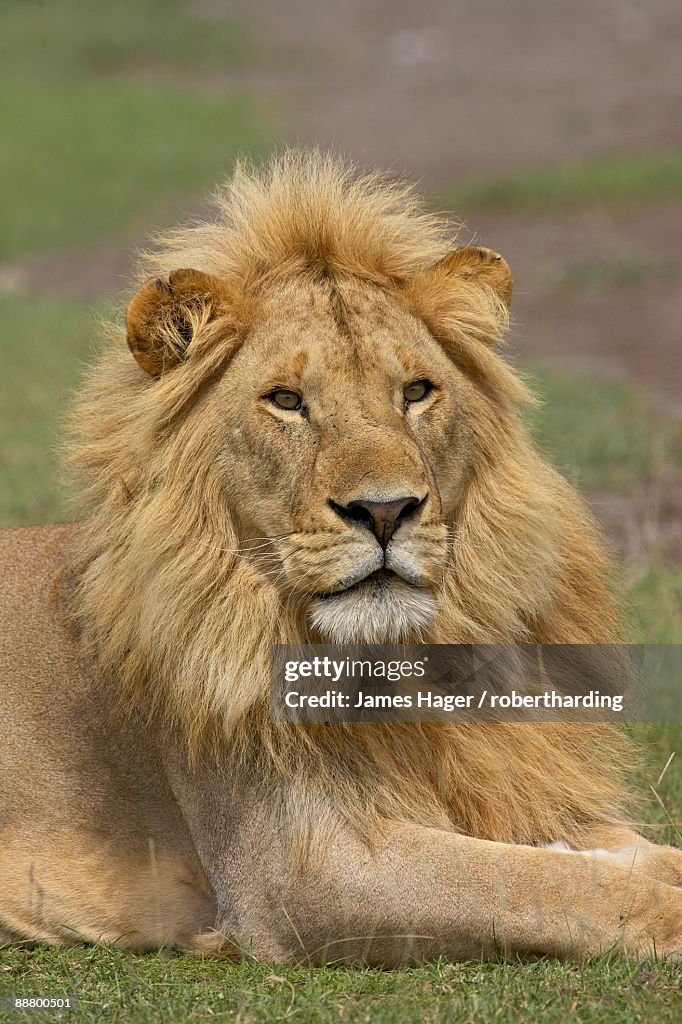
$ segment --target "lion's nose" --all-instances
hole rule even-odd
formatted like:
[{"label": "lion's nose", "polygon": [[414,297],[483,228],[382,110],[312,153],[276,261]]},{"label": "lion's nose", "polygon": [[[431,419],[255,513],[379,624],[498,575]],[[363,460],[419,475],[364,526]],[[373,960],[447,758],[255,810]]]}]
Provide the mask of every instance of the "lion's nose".
[{"label": "lion's nose", "polygon": [[342,506],[331,500],[330,505],[342,518],[360,523],[371,530],[384,549],[391,538],[403,521],[416,512],[426,500],[426,496],[421,499],[413,495],[397,497],[390,501],[378,501],[364,498],[353,500]]}]

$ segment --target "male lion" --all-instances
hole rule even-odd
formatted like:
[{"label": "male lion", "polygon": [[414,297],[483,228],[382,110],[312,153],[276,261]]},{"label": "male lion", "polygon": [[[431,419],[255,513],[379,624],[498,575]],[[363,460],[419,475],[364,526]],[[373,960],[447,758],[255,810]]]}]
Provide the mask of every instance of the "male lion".
[{"label": "male lion", "polygon": [[277,725],[268,716],[268,659],[273,642],[399,641],[588,643],[618,641],[621,628],[604,580],[608,566],[596,528],[578,496],[535,450],[518,414],[527,390],[499,353],[513,287],[507,262],[487,248],[452,248],[445,223],[424,212],[409,187],[354,173],[329,157],[287,154],[259,172],[240,168],[219,198],[216,219],[172,232],[142,264],[147,276],[127,308],[127,339],[115,337],[85,384],[73,421],[72,463],[80,489],[81,523],[4,532],[1,542],[3,572],[0,836],[0,940],[59,943],[107,941],[140,951],[166,944],[322,962],[341,959],[387,965],[431,957],[471,958],[494,952],[585,957],[614,946],[637,956],[674,953],[682,944],[682,852],[648,843],[626,825],[628,746],[616,732],[600,726],[511,724]]}]

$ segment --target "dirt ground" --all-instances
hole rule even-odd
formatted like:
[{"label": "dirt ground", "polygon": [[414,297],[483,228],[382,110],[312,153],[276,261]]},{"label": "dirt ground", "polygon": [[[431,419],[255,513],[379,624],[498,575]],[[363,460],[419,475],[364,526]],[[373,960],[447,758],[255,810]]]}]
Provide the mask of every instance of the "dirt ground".
[{"label": "dirt ground", "polygon": [[[677,0],[554,0],[527,0],[506,4],[488,0],[344,0],[340,4],[321,0],[204,0],[203,8],[214,17],[236,16],[252,26],[257,45],[253,57],[241,71],[187,85],[218,90],[234,87],[261,97],[288,141],[334,147],[364,164],[379,165],[420,179],[429,190],[480,176],[502,175],[596,156],[668,151],[680,145],[682,8]],[[504,253],[516,274],[512,355],[519,361],[540,361],[635,384],[647,390],[661,416],[672,419],[680,415],[682,304],[682,212],[677,205],[653,202],[627,208],[588,207],[568,212],[457,211],[467,220],[461,240],[476,239]],[[653,529],[665,558],[681,555],[682,475],[672,463],[631,497],[595,495],[595,508],[623,552],[633,558]],[[46,256],[9,270],[23,282],[86,298],[114,293],[123,286],[130,256],[126,247],[107,245],[99,249]],[[587,267],[607,268],[597,285],[574,278]],[[625,265],[641,267],[629,280],[610,279],[608,269]]]}]

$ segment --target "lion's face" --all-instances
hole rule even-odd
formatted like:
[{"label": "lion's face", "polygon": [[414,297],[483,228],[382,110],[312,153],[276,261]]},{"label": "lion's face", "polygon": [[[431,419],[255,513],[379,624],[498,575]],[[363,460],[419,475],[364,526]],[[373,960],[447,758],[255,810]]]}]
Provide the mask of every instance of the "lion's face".
[{"label": "lion's face", "polygon": [[[263,278],[257,286],[187,268],[147,282],[133,298],[127,314],[128,344],[139,364],[160,382],[161,391],[173,404],[188,388],[183,374],[210,365],[212,383],[190,412],[190,435],[183,435],[202,466],[210,449],[212,480],[217,479],[240,540],[240,554],[278,590],[299,622],[302,615],[320,640],[370,642],[418,639],[434,617],[453,546],[450,537],[471,476],[478,436],[491,434],[480,377],[490,376],[490,360],[482,372],[488,342],[504,322],[511,295],[511,274],[505,261],[491,250],[465,246],[405,280],[377,285],[347,269],[334,273],[329,267]],[[464,358],[447,349],[447,338],[476,331]],[[212,482],[210,500],[218,493]]]},{"label": "lion's face", "polygon": [[[267,299],[211,398],[212,418],[220,432],[221,459],[227,495],[261,562],[287,592],[299,600],[311,624],[323,639],[381,641],[417,635],[435,612],[434,590],[445,569],[448,523],[461,495],[468,466],[468,385],[423,324],[379,290],[356,281],[340,287],[324,283],[294,284]],[[261,541],[269,541],[276,556],[267,560]]]}]

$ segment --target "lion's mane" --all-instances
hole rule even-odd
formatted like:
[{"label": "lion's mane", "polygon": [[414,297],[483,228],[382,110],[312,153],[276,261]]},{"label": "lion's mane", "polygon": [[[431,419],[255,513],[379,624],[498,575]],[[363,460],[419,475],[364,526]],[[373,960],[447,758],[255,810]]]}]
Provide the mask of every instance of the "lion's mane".
[{"label": "lion's mane", "polygon": [[371,835],[382,819],[396,818],[508,842],[579,842],[595,820],[622,818],[626,744],[615,731],[586,725],[415,725],[275,726],[267,714],[270,645],[307,640],[305,629],[268,576],[240,554],[240,534],[227,483],[216,470],[218,439],[202,426],[201,401],[244,336],[255,297],[266,288],[300,275],[358,276],[393,294],[419,315],[481,394],[473,475],[453,533],[451,553],[438,598],[440,612],[429,639],[435,642],[610,642],[619,638],[619,624],[607,586],[608,564],[591,518],[571,488],[537,455],[518,410],[529,398],[525,387],[498,352],[503,318],[493,291],[434,283],[428,269],[452,249],[451,231],[443,220],[425,210],[409,186],[355,171],[329,156],[288,153],[258,171],[242,165],[216,196],[215,217],[165,235],[141,261],[141,277],[167,274],[177,267],[191,267],[221,277],[233,296],[230,313],[213,322],[196,321],[191,356],[179,371],[151,380],[129,356],[123,331],[111,330],[111,342],[85,381],[73,418],[70,457],[83,524],[73,570],[73,606],[84,643],[97,671],[115,680],[123,699],[183,731],[195,760],[209,752],[260,773],[302,823],[338,813]]}]

